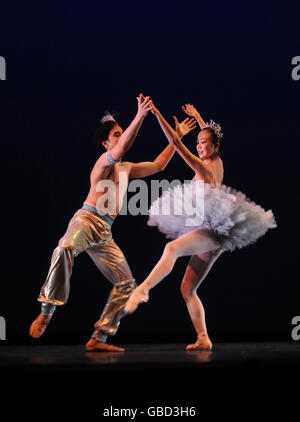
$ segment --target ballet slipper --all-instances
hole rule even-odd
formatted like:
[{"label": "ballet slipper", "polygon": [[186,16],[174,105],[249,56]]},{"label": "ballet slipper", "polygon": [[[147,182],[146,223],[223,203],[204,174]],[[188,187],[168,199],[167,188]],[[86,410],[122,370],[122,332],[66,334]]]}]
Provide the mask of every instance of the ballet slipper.
[{"label": "ballet slipper", "polygon": [[126,349],[122,348],[101,342],[93,338],[91,338],[85,346],[85,350],[89,352],[121,352],[125,350]]},{"label": "ballet slipper", "polygon": [[40,313],[37,318],[33,321],[30,327],[29,333],[31,337],[36,338],[40,338],[46,329],[53,315],[54,314],[46,314]]},{"label": "ballet slipper", "polygon": [[195,350],[211,350],[212,348],[212,344],[207,334],[208,333],[200,333],[197,338],[197,341],[193,344],[191,344],[186,346],[186,350],[190,350],[188,351]]},{"label": "ballet slipper", "polygon": [[127,302],[124,309],[126,313],[132,313],[136,310],[140,303],[143,303],[148,302],[149,298],[149,292],[146,290],[139,289],[139,287],[137,287],[132,293]]}]

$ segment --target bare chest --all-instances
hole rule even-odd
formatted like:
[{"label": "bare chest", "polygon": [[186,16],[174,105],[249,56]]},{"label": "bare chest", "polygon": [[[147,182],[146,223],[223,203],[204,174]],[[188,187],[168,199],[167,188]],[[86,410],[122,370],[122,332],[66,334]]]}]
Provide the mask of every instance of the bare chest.
[{"label": "bare chest", "polygon": [[120,183],[124,183],[127,180],[128,183],[128,175],[129,171],[127,167],[121,163],[117,163],[117,164],[111,166],[104,169],[100,172],[92,172],[91,177],[91,185],[96,186],[99,182],[104,181],[109,181],[113,183],[116,187],[120,185]]}]

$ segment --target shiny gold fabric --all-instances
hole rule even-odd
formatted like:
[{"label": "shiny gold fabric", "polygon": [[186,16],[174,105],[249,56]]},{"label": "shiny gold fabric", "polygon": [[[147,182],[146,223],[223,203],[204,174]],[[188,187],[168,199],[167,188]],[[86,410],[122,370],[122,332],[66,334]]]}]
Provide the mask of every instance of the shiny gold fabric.
[{"label": "shiny gold fabric", "polygon": [[129,267],[125,257],[120,249],[113,240],[110,225],[92,213],[83,209],[79,209],[74,215],[70,221],[66,232],[59,242],[58,246],[54,249],[51,260],[51,265],[45,282],[41,289],[38,301],[58,305],[62,305],[66,303],[68,299],[70,288],[70,279],[74,262],[74,257],[78,256],[83,251],[87,252],[104,276],[114,285],[109,296],[108,301],[99,319],[95,324],[94,338],[99,331],[112,336],[116,332],[121,318],[124,314],[124,306],[132,291],[136,286]]}]

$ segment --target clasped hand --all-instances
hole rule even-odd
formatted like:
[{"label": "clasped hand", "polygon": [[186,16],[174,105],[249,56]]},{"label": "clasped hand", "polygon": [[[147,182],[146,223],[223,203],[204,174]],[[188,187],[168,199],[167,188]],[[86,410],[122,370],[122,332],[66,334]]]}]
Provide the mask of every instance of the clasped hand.
[{"label": "clasped hand", "polygon": [[[158,113],[158,110],[153,103],[153,100],[148,96],[145,97],[142,93],[137,97],[138,103],[138,112],[143,118],[151,111],[151,113],[156,114]],[[180,123],[178,122],[177,117],[173,116],[175,124],[175,128],[177,135],[181,138],[191,131],[197,127],[196,122],[194,118],[187,118]],[[183,111],[187,114],[194,117],[198,114],[197,110],[190,104],[186,104],[186,108],[182,107]]]}]

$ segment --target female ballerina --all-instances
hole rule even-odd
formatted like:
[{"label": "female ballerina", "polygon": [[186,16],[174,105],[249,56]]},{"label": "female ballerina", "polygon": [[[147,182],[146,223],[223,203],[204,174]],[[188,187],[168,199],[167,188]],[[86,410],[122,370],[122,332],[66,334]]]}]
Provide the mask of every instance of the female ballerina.
[{"label": "female ballerina", "polygon": [[[176,117],[174,116],[176,131],[169,125],[154,105],[151,111],[156,117],[163,131],[169,142],[192,169],[196,173],[193,179],[189,184],[184,186],[184,202],[182,197],[183,185],[178,185],[164,192],[150,207],[148,225],[155,226],[169,238],[174,239],[166,244],[162,257],[147,278],[134,290],[125,307],[125,312],[133,313],[141,302],[147,302],[149,298],[149,291],[171,272],[178,257],[191,256],[181,286],[181,291],[194,327],[197,334],[196,342],[187,346],[186,350],[211,349],[212,344],[207,332],[204,308],[196,292],[198,288],[216,261],[223,252],[243,247],[254,242],[270,228],[275,228],[276,224],[272,211],[267,211],[247,198],[244,194],[222,184],[224,171],[222,161],[219,154],[219,149],[222,136],[221,127],[211,120],[206,124],[194,106],[189,103],[181,108],[188,115],[195,118],[201,129],[198,135],[196,148],[198,156],[191,153],[181,141],[180,128]],[[195,199],[204,202],[204,214],[198,226],[189,226],[185,225],[186,218],[190,216],[192,205]],[[179,205],[186,210],[180,216],[171,211],[169,215],[161,215],[157,213],[157,206],[163,206],[171,201],[177,209]],[[198,191],[194,188],[200,180],[204,189]],[[187,205],[187,198],[191,199]]]}]

